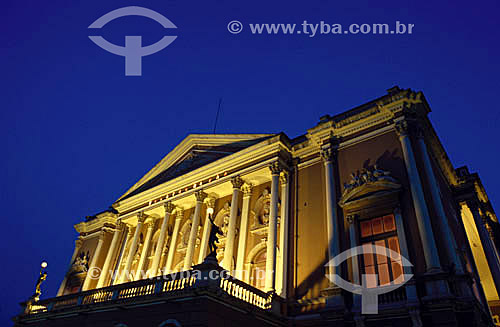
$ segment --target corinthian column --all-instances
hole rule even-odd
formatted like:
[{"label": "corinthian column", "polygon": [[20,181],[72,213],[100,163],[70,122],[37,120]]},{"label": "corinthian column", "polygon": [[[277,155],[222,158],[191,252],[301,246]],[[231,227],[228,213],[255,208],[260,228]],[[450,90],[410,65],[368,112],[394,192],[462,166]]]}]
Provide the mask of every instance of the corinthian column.
[{"label": "corinthian column", "polygon": [[178,234],[179,234],[180,224],[183,217],[183,211],[181,208],[177,207],[176,212],[176,217],[169,248],[166,265],[165,268],[165,273],[170,273],[172,268],[173,261],[176,249]]},{"label": "corinthian column", "polygon": [[236,234],[236,227],[238,207],[238,200],[240,189],[244,182],[239,176],[237,176],[231,180],[233,187],[232,199],[231,203],[230,216],[228,227],[227,237],[226,242],[223,261],[222,262],[222,267],[230,272],[233,268],[232,265],[233,259],[235,238]]},{"label": "corinthian column", "polygon": [[[70,263],[70,269],[71,267],[71,266],[74,262],[83,243],[83,242],[80,237],[76,240],[75,241],[75,246],[74,250]],[[66,287],[68,273],[68,271],[63,280],[57,293],[57,296],[62,296]]]},{"label": "corinthian column", "polygon": [[[328,263],[340,253],[339,230],[340,223],[337,211],[337,198],[334,177],[334,170],[333,166],[335,158],[335,153],[330,144],[329,146],[321,149],[321,154],[324,163],[325,185],[326,214],[328,249]],[[343,307],[344,303],[340,288],[332,282],[326,291],[327,297],[327,306],[332,307]],[[337,267],[333,265],[329,265],[327,268],[330,276],[340,275],[340,270],[337,275]]]},{"label": "corinthian column", "polygon": [[[321,150],[321,154],[324,162],[325,182],[325,192],[327,223],[327,230],[328,248],[329,262],[340,253],[339,236],[338,228],[339,222],[337,212],[337,205],[334,178],[333,161],[334,163],[335,155],[332,148],[330,147]],[[331,275],[336,274],[336,266],[329,266],[329,272]]]},{"label": "corinthian column", "polygon": [[122,283],[128,281],[130,277],[130,271],[133,261],[139,239],[142,226],[146,218],[146,216],[143,212],[139,212],[138,217],[137,225],[135,230],[134,237],[130,246],[125,267],[123,272],[121,274],[121,278],[120,282]]},{"label": "corinthian column", "polygon": [[88,272],[82,287],[82,291],[85,291],[89,289],[92,281],[93,280],[98,276],[100,276],[97,265],[98,261],[100,258],[101,252],[104,242],[105,237],[107,230],[108,229],[104,229],[99,232],[99,237],[97,246],[94,252],[93,257],[89,266]]},{"label": "corinthian column", "polygon": [[207,205],[206,215],[203,228],[203,233],[201,243],[198,260],[199,264],[200,262],[201,264],[207,255],[208,245],[208,239],[210,234],[211,228],[211,223],[209,219],[214,212],[215,200],[217,200],[213,197],[209,196],[206,200],[206,207]]},{"label": "corinthian column", "polygon": [[278,206],[278,197],[279,175],[282,168],[277,161],[270,165],[271,177],[271,198],[268,230],[266,254],[266,272],[265,287],[266,291],[275,291],[275,272],[276,262],[277,228]]},{"label": "corinthian column", "polygon": [[[442,271],[436,244],[433,232],[428,208],[425,199],[419,173],[417,167],[409,135],[410,126],[407,120],[403,120],[396,123],[395,127],[402,147],[403,155],[410,184],[410,188],[416,215],[417,222],[426,264],[427,275],[432,275]],[[426,284],[427,292],[430,297],[443,296],[447,296],[449,290],[446,282],[440,277],[430,278]]]},{"label": "corinthian column", "polygon": [[157,276],[159,272],[158,271],[159,266],[161,257],[163,250],[169,222],[171,214],[174,208],[174,206],[171,202],[167,202],[164,206],[165,216],[162,223],[159,237],[157,243],[152,264],[151,272],[151,276]]},{"label": "corinthian column", "polygon": [[278,280],[280,284],[279,284],[277,288],[281,297],[286,298],[287,293],[288,261],[288,248],[289,226],[289,196],[290,191],[289,174],[287,171],[283,171],[280,176],[281,188],[281,215],[280,238],[280,249],[279,266],[281,269],[281,275]]},{"label": "corinthian column", "polygon": [[195,192],[196,202],[196,206],[190,233],[188,245],[184,262],[183,270],[189,270],[192,265],[194,252],[200,219],[201,211],[203,202],[207,195],[207,194],[202,191]]},{"label": "corinthian column", "polygon": [[144,265],[147,255],[149,251],[149,247],[151,239],[154,226],[154,222],[153,220],[149,220],[146,224],[147,224],[147,228],[146,237],[144,244],[142,248],[142,253],[141,253],[135,276],[135,280],[139,280],[141,276],[145,276],[145,274],[142,274],[143,268],[144,270]]},{"label": "corinthian column", "polygon": [[439,228],[439,235],[446,242],[445,250],[447,257],[454,266],[457,274],[463,274],[464,272],[463,267],[457,252],[457,247],[450,227],[448,221],[439,191],[439,186],[434,173],[428,153],[426,144],[425,143],[422,129],[419,127],[416,135],[417,137],[417,143],[419,147],[424,165],[425,174],[427,177],[427,181],[430,187],[431,198],[437,213],[437,221]]},{"label": "corinthian column", "polygon": [[241,218],[239,234],[239,238],[237,258],[236,265],[236,273],[235,277],[238,279],[243,280],[243,274],[244,264],[246,249],[246,245],[248,233],[249,208],[252,191],[252,185],[246,183],[242,186],[243,196],[242,213]]},{"label": "corinthian column", "polygon": [[110,247],[107,253],[106,257],[101,273],[100,277],[97,284],[97,288],[100,288],[104,286],[108,277],[109,273],[110,266],[116,254],[116,250],[123,228],[123,224],[119,221],[116,226],[115,232],[114,232]]},{"label": "corinthian column", "polygon": [[427,271],[437,270],[441,270],[440,262],[430,220],[429,213],[424,196],[419,173],[416,164],[415,157],[413,152],[409,135],[409,126],[407,121],[405,120],[396,123],[396,128],[402,148],[404,160],[406,167],[410,184],[411,193],[416,213],[420,236],[422,241],[423,250],[427,268]]},{"label": "corinthian column", "polygon": [[133,237],[133,233],[132,226],[129,225],[124,223],[124,229],[126,228],[127,231],[122,240],[119,254],[117,260],[115,272],[115,276],[112,276],[111,284],[114,285],[121,283],[122,277],[124,273],[122,267],[125,264],[126,260],[127,248],[127,244],[132,237]]}]

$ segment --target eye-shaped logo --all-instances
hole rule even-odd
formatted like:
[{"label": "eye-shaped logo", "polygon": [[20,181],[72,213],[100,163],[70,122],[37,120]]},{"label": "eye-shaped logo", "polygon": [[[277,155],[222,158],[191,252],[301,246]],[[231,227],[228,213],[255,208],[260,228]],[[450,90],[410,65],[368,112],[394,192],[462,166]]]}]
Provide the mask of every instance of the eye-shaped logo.
[{"label": "eye-shaped logo", "polygon": [[[142,57],[150,55],[160,51],[172,43],[178,36],[165,36],[157,42],[148,46],[142,46],[142,36],[125,36],[125,46],[123,47],[109,42],[101,36],[89,36],[90,39],[97,45],[107,51],[114,54],[125,57],[125,76],[142,76]],[[165,28],[177,28],[171,21],[162,15],[150,9],[136,6],[130,6],[114,10],[100,17],[87,28],[99,29],[114,19],[127,16],[141,16],[149,18],[156,21]]]},{"label": "eye-shaped logo", "polygon": [[[343,289],[352,293],[361,295],[362,314],[378,314],[378,295],[387,293],[396,289],[402,286],[412,278],[414,274],[401,274],[389,284],[383,285],[379,285],[376,287],[368,287],[377,283],[378,275],[374,274],[362,274],[362,285],[353,284],[345,280],[337,274],[326,274],[327,278],[334,284]],[[395,262],[401,262],[402,268],[413,266],[408,259],[402,256],[398,253],[388,248],[374,245],[370,247],[357,246],[341,253],[328,262],[325,266],[332,267],[337,267],[343,262],[349,258],[355,257],[359,255],[371,254],[375,254],[389,258]]]}]

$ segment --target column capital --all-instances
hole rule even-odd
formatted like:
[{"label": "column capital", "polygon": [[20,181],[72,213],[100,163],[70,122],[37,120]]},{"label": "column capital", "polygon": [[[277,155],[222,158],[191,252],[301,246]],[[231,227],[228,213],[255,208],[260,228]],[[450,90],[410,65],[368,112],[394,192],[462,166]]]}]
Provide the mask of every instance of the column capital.
[{"label": "column capital", "polygon": [[176,220],[181,220],[183,217],[184,212],[182,208],[178,207],[176,207]]},{"label": "column capital", "polygon": [[78,237],[75,241],[75,248],[80,249],[83,244],[83,239],[82,241],[81,237]]},{"label": "column capital", "polygon": [[207,193],[206,193],[201,190],[196,192],[195,193],[196,201],[199,202],[203,202],[206,197],[208,196]]},{"label": "column capital", "polygon": [[214,196],[210,196],[210,195],[205,199],[205,203],[207,207],[208,208],[212,208],[212,210],[215,206],[215,204],[216,198]]},{"label": "column capital", "polygon": [[470,199],[466,201],[468,206],[472,209],[480,210],[478,209],[480,209],[480,205],[479,200],[475,199]]},{"label": "column capital", "polygon": [[398,136],[401,137],[407,136],[411,134],[415,135],[418,138],[423,138],[424,134],[423,131],[423,127],[421,126],[421,122],[419,121],[415,118],[403,118],[405,119],[399,121],[395,123],[395,129]]},{"label": "column capital", "polygon": [[99,241],[103,241],[106,235],[106,234],[111,232],[111,229],[106,227],[105,227],[99,231],[98,234],[98,239]]},{"label": "column capital", "polygon": [[357,216],[356,214],[350,214],[346,216],[346,221],[347,221],[349,225],[353,225],[355,223]]},{"label": "column capital", "polygon": [[121,231],[126,227],[125,222],[124,224],[121,220],[117,220],[117,221],[116,225],[115,230],[120,231]]},{"label": "column capital", "polygon": [[129,239],[133,234],[133,230],[132,226],[128,225],[126,225],[128,229],[127,232],[127,239]]},{"label": "column capital", "polygon": [[414,127],[415,135],[417,138],[418,139],[424,139],[424,129],[420,123],[415,123]]},{"label": "column capital", "polygon": [[163,208],[164,206],[165,215],[166,213],[171,214],[174,209],[175,209],[175,206],[171,201],[167,201],[169,202],[164,203]]},{"label": "column capital", "polygon": [[283,168],[279,161],[276,161],[272,163],[269,165],[270,172],[271,170],[271,175],[279,175]]},{"label": "column capital", "polygon": [[242,187],[243,196],[246,197],[247,197],[251,196],[252,192],[253,185],[250,183],[244,183]]},{"label": "column capital", "polygon": [[139,223],[144,223],[145,219],[146,221],[147,215],[145,215],[143,211],[140,211],[137,216],[138,222]]},{"label": "column capital", "polygon": [[240,189],[244,182],[242,178],[239,176],[237,176],[231,179],[232,186],[233,184],[233,189]]},{"label": "column capital", "polygon": [[149,219],[146,221],[146,225],[147,229],[152,229],[154,226],[154,221],[153,219]]},{"label": "column capital", "polygon": [[320,152],[321,156],[325,163],[327,163],[334,162],[336,158],[336,151],[333,150],[331,146],[327,146],[329,147],[322,148]]},{"label": "column capital", "polygon": [[283,170],[280,174],[280,183],[283,185],[285,185],[289,183],[289,172],[287,170]]}]

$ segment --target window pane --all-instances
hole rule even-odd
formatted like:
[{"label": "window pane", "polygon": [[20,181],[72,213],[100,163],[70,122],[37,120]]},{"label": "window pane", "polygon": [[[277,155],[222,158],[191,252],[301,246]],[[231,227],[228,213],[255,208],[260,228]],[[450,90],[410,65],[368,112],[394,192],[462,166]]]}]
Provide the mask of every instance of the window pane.
[{"label": "window pane", "polygon": [[369,266],[371,267],[365,267],[365,275],[364,275],[366,287],[371,288],[377,287],[377,276],[375,273],[375,267],[373,266]]},{"label": "window pane", "polygon": [[[388,238],[388,247],[393,251],[394,251],[399,254],[400,252],[399,244],[397,236],[393,237]],[[396,261],[400,260],[400,258],[397,258]]]},{"label": "window pane", "polygon": [[372,227],[373,233],[374,235],[383,233],[384,232],[383,227],[382,218],[377,218],[372,220]]},{"label": "window pane", "polygon": [[361,237],[365,237],[370,236],[372,235],[371,224],[371,222],[369,221],[363,221],[360,223],[361,231]]},{"label": "window pane", "polygon": [[[386,263],[387,261],[387,256],[386,254],[382,255],[377,254],[376,256],[377,264]],[[380,240],[375,242],[375,245],[378,246],[385,248],[386,248],[385,241],[386,240]]]},{"label": "window pane", "polygon": [[[401,262],[392,262],[393,281],[393,283],[398,284],[403,282],[403,275],[402,277],[403,272]],[[401,275],[401,279],[399,281],[398,279]]]},{"label": "window pane", "polygon": [[374,260],[372,252],[372,244],[370,243],[367,243],[363,244],[363,250],[364,254],[363,255],[364,263],[365,267],[374,265]]},{"label": "window pane", "polygon": [[388,264],[380,264],[379,266],[378,264],[379,275],[380,285],[382,286],[390,284],[390,278]]},{"label": "window pane", "polygon": [[388,215],[383,217],[384,231],[386,232],[393,231],[396,229],[394,217],[393,215]]}]

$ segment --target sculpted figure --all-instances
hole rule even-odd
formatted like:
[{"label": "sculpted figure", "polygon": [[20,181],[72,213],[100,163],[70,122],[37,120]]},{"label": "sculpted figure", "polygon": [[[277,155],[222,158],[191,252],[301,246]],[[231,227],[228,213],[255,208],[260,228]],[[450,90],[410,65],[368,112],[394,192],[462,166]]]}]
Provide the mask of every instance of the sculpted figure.
[{"label": "sculpted figure", "polygon": [[216,225],[210,215],[209,214],[208,218],[210,222],[212,225],[209,237],[208,243],[210,252],[209,255],[216,255],[217,248],[216,244],[218,241],[218,235],[223,235],[222,230]]}]

